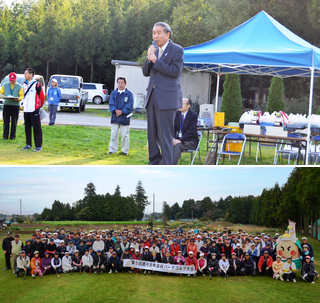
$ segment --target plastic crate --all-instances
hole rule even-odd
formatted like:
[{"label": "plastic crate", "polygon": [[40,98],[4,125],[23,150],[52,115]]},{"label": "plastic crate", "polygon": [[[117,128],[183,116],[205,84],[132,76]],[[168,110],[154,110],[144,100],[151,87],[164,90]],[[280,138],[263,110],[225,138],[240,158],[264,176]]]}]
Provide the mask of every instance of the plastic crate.
[{"label": "plastic crate", "polygon": [[224,127],[225,121],[225,113],[223,112],[215,112],[215,123],[214,125],[218,127]]},{"label": "plastic crate", "polygon": [[234,141],[228,141],[228,143],[226,145],[226,150],[229,151],[237,152],[241,152],[242,142]]},{"label": "plastic crate", "polygon": [[231,128],[231,133],[242,133],[243,131],[244,130],[239,127],[227,126],[224,128]]}]

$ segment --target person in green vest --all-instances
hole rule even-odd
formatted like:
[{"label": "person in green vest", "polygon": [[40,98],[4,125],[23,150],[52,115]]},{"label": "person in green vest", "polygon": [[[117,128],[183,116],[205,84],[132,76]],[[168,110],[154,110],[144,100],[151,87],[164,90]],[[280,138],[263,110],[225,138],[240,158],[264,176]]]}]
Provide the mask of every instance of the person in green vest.
[{"label": "person in green vest", "polygon": [[[1,94],[9,98],[4,98],[3,115],[3,139],[7,141],[8,137],[11,140],[15,139],[16,135],[17,124],[19,115],[20,101],[24,99],[24,94],[22,86],[17,82],[17,74],[13,72],[9,74],[9,82],[5,83],[0,90],[0,94]],[[9,137],[10,121],[11,119],[11,126],[10,137]]]}]

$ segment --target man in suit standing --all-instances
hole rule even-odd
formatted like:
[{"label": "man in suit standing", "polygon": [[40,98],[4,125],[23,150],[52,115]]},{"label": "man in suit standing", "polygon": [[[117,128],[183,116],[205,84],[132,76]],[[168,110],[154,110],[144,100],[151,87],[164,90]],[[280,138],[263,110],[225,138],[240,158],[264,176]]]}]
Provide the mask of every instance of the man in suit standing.
[{"label": "man in suit standing", "polygon": [[173,147],[172,143],[173,133],[173,123],[176,110],[182,106],[181,74],[183,69],[184,51],[179,45],[175,44],[170,40],[172,33],[169,25],[163,22],[157,22],[153,28],[153,38],[156,43],[157,48],[151,45],[148,50],[148,56],[143,66],[143,75],[147,77],[150,76],[145,105],[147,116],[148,135],[149,157],[149,165],[171,165],[173,162]]},{"label": "man in suit standing", "polygon": [[174,125],[174,132],[175,136],[173,140],[173,164],[176,165],[181,155],[181,153],[190,149],[196,149],[198,144],[197,123],[197,115],[192,111],[190,109],[192,102],[189,98],[183,98],[182,103],[182,108],[177,111],[175,116]]}]

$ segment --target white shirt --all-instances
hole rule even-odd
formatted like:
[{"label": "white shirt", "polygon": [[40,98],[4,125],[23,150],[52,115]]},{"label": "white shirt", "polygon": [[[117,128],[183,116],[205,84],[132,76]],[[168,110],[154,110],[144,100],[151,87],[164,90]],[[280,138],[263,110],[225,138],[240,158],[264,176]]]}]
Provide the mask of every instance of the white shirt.
[{"label": "white shirt", "polygon": [[[166,48],[169,42],[169,39],[168,42],[163,46],[159,48],[159,56],[161,52],[162,49],[162,53],[161,57],[163,55]],[[161,58],[160,56],[159,60]]]}]

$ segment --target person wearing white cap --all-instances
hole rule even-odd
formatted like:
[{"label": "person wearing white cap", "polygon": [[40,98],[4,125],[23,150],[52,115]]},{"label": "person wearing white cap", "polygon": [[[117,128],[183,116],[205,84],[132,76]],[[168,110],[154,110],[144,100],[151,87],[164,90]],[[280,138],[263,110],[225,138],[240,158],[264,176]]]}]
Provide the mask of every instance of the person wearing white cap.
[{"label": "person wearing white cap", "polygon": [[70,255],[69,256],[69,251],[67,251],[66,250],[65,255],[62,259],[62,268],[64,273],[65,271],[65,273],[69,272],[73,270],[72,263],[72,259]]},{"label": "person wearing white cap", "polygon": [[[188,253],[188,258],[187,256],[185,265],[188,266],[194,266],[195,268],[194,278],[195,276],[196,278],[196,273],[198,270],[198,263],[196,257],[194,255],[193,251],[190,250]],[[188,276],[190,276],[189,274]]]},{"label": "person wearing white cap", "polygon": [[283,281],[285,280],[287,284],[291,279],[294,282],[296,282],[295,278],[296,276],[295,270],[296,272],[296,266],[294,262],[292,262],[292,257],[290,256],[286,258],[286,263],[284,263],[283,268],[283,269],[280,273],[280,280]]},{"label": "person wearing white cap", "polygon": [[284,262],[282,261],[281,260],[281,256],[279,255],[276,256],[276,261],[273,262],[272,266],[273,274],[273,278],[275,279],[279,279],[280,277],[280,273],[283,269]]},{"label": "person wearing white cap", "polygon": [[58,88],[58,83],[57,79],[52,79],[50,88],[48,90],[48,99],[49,119],[49,125],[52,126],[55,124],[56,117],[56,113],[59,103],[61,99],[61,91],[59,87]]},{"label": "person wearing white cap", "polygon": [[206,275],[207,261],[204,257],[204,253],[200,253],[200,258],[198,260],[198,272],[204,276],[205,277]]}]

